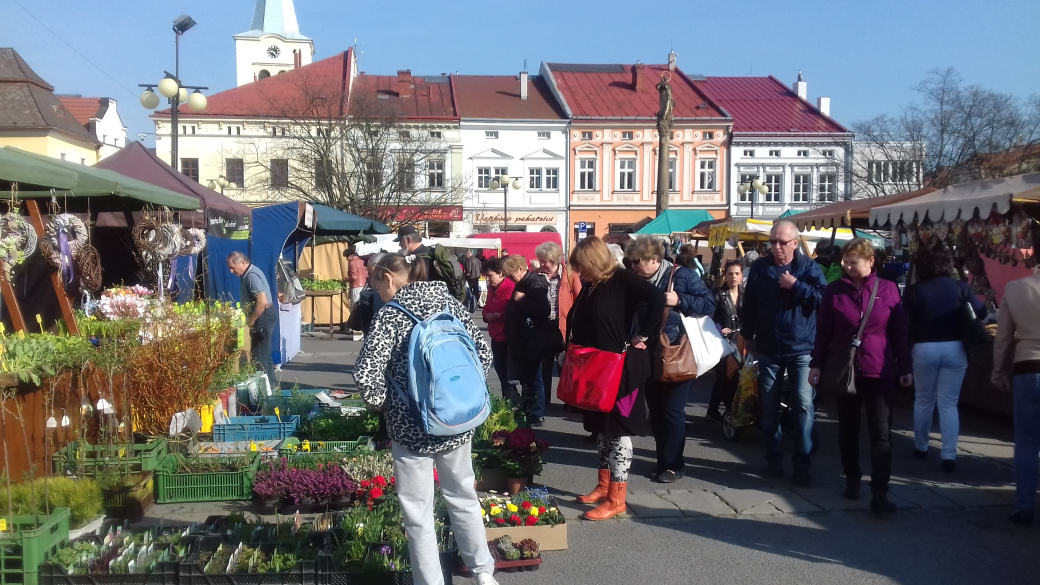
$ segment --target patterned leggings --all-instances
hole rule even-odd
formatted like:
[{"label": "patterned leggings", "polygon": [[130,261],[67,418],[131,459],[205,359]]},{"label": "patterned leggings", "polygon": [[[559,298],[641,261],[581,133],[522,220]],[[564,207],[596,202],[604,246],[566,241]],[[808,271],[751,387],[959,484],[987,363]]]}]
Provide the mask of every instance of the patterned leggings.
[{"label": "patterned leggings", "polygon": [[633,456],[633,444],[631,438],[627,436],[615,438],[608,438],[600,434],[597,441],[600,462],[599,469],[610,469],[610,482],[623,483],[627,482],[629,470]]}]

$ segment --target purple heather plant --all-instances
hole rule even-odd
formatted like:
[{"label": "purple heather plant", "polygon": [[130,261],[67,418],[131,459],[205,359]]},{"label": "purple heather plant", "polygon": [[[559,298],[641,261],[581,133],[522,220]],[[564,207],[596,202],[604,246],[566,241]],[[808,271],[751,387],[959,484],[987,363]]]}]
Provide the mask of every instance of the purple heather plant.
[{"label": "purple heather plant", "polygon": [[290,499],[296,504],[300,504],[303,500],[308,499],[317,504],[327,504],[339,497],[350,496],[356,492],[357,485],[338,464],[319,464],[313,469],[290,468],[287,461],[284,457],[276,464],[267,464],[255,475],[253,492],[262,499]]}]

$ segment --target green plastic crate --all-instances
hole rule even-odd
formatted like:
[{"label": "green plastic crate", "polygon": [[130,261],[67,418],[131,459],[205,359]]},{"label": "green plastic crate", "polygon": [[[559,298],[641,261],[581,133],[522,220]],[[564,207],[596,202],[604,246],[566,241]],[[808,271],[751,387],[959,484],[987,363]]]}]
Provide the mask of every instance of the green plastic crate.
[{"label": "green plastic crate", "polygon": [[134,522],[141,520],[146,510],[154,503],[154,477],[153,472],[142,472],[140,480],[135,485],[121,488],[103,491],[103,505],[106,515],[111,518],[122,518]]},{"label": "green plastic crate", "polygon": [[69,539],[70,508],[57,508],[49,515],[4,517],[8,530],[0,534],[0,585],[38,585],[38,567],[58,550],[67,544]]},{"label": "green plastic crate", "polygon": [[126,466],[131,474],[155,470],[169,451],[166,439],[159,439],[148,443],[130,445],[131,451],[128,457],[125,444],[121,445],[104,446],[85,444],[81,454],[77,440],[72,442],[52,456],[54,472],[63,475],[67,470],[74,473],[82,469],[83,476],[96,476],[101,470],[110,465]]},{"label": "green plastic crate", "polygon": [[[310,453],[349,453],[361,449],[371,450],[371,437],[367,436],[361,436],[355,441],[309,441],[310,449]],[[284,440],[279,448],[279,456],[289,456],[295,454],[304,454],[305,452],[299,450],[302,441],[295,437],[289,437]]]},{"label": "green plastic crate", "polygon": [[252,483],[260,463],[261,453],[252,454],[250,466],[237,471],[196,473],[175,473],[176,460],[174,455],[168,455],[155,473],[157,503],[172,503],[241,500],[252,499]]}]

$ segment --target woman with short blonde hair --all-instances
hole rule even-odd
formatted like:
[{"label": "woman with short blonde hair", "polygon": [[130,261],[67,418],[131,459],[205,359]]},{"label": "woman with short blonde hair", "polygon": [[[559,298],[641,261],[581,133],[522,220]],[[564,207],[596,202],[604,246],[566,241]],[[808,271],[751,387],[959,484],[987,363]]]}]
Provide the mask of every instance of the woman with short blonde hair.
[{"label": "woman with short blonde hair", "polygon": [[[664,294],[648,281],[625,269],[617,267],[612,255],[603,241],[594,236],[580,241],[571,253],[569,264],[586,283],[571,310],[568,319],[567,341],[575,346],[624,355],[621,376],[615,406],[606,412],[583,411],[585,429],[597,436],[599,456],[598,486],[590,493],[578,498],[579,502],[589,504],[605,501],[602,505],[585,513],[585,518],[592,520],[605,520],[626,512],[627,479],[633,452],[631,436],[646,434],[646,392],[651,376],[650,360],[645,341],[659,329],[665,302]],[[632,334],[637,311],[640,315],[638,333]]]},{"label": "woman with short blonde hair", "polygon": [[535,253],[539,261],[543,263],[548,262],[559,264],[563,256],[563,251],[561,246],[555,242],[551,241],[547,241],[537,246]]},{"label": "woman with short blonde hair", "polygon": [[580,280],[574,270],[568,269],[564,264],[563,249],[557,242],[549,240],[538,245],[535,252],[540,262],[538,270],[548,283],[547,293],[550,305],[550,324],[539,334],[544,344],[544,349],[540,362],[539,379],[544,389],[543,393],[547,406],[551,401],[553,377],[559,353],[564,350],[563,340],[567,330],[567,316],[582,288]]}]

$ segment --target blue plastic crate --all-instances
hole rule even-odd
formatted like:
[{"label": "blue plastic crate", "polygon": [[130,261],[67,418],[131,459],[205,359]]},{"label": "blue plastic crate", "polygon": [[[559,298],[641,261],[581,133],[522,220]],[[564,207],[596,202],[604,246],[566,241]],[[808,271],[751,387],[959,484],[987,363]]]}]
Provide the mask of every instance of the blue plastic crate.
[{"label": "blue plastic crate", "polygon": [[215,442],[254,441],[263,441],[283,439],[292,435],[298,427],[300,420],[299,415],[283,416],[281,423],[275,415],[268,416],[254,416],[230,417],[228,423],[222,424],[215,424],[213,428],[213,438]]}]

